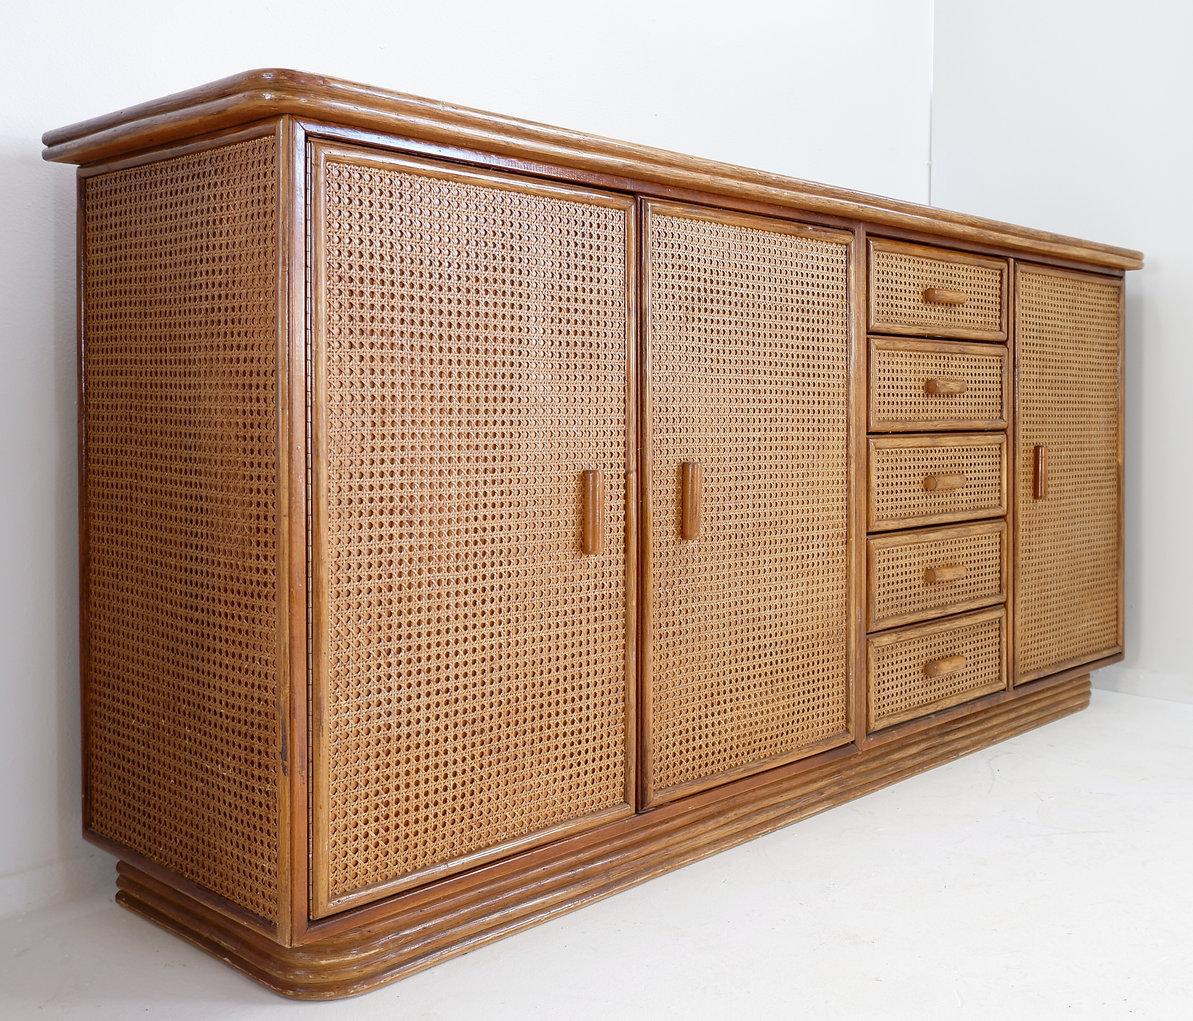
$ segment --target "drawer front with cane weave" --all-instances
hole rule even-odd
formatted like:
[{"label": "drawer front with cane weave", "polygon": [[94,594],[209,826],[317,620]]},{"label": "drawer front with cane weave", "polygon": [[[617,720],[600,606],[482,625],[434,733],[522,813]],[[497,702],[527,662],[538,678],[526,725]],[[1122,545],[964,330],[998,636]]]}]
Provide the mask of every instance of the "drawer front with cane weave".
[{"label": "drawer front with cane weave", "polygon": [[869,728],[876,730],[1003,689],[1006,683],[1005,646],[1005,613],[1001,608],[892,631],[869,637]]},{"label": "drawer front with cane weave", "polygon": [[872,332],[982,340],[1006,340],[1006,297],[1008,272],[1006,261],[898,242],[873,240],[870,245],[869,328]]},{"label": "drawer front with cane weave", "polygon": [[943,430],[1005,429],[1011,390],[1007,350],[1003,345],[881,338],[870,339],[869,429],[874,432],[899,432]]},{"label": "drawer front with cane weave", "polygon": [[1007,577],[1006,522],[996,521],[872,537],[868,540],[869,595],[868,606],[868,627],[870,631],[1001,602],[1006,597]]},{"label": "drawer front with cane weave", "polygon": [[877,531],[1003,515],[1006,508],[1005,436],[1001,433],[973,434],[872,437],[869,444],[870,480],[870,531]]}]

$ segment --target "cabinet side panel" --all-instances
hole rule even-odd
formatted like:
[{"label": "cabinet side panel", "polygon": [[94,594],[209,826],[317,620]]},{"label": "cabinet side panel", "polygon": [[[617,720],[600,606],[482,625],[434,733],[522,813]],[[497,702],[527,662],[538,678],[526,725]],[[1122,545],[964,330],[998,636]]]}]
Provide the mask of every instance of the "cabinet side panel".
[{"label": "cabinet side panel", "polygon": [[277,771],[279,759],[277,593],[277,202],[276,139],[262,137],[87,178],[84,183],[84,463],[88,661],[84,664],[88,739],[85,758],[91,829],[272,922],[278,917]]},{"label": "cabinet side panel", "polygon": [[[848,730],[848,358],[850,325],[848,240],[801,231],[797,225],[661,208],[649,216],[649,327],[653,413],[653,657],[648,774],[657,799],[685,785],[824,747]],[[701,464],[702,525],[698,536],[685,529],[680,467],[687,461]]]},{"label": "cabinet side panel", "polygon": [[315,911],[321,913],[533,843],[608,811],[627,812],[626,525],[629,201],[348,149],[318,158],[315,177],[316,421],[314,477],[316,714]]},{"label": "cabinet side panel", "polygon": [[[1096,658],[1117,649],[1120,606],[1119,563],[1119,396],[1120,282],[1021,266],[1017,273],[1016,332],[1018,387],[1016,631],[1019,680],[1037,677],[1064,666]],[[1036,447],[1046,447],[1046,486],[1036,496]]]}]

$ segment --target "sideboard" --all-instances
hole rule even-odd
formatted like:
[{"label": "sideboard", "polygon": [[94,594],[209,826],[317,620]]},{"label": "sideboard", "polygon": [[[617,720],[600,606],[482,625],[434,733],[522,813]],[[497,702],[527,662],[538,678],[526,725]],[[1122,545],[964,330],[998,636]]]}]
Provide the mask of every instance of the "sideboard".
[{"label": "sideboard", "polygon": [[1122,657],[1123,272],[1143,265],[1140,253],[711,162],[297,72],[270,69],[245,74],[45,134],[46,159],[78,164],[80,528],[85,835],[120,858],[117,900],[291,997],[353,995],[1087,705],[1090,671]]}]

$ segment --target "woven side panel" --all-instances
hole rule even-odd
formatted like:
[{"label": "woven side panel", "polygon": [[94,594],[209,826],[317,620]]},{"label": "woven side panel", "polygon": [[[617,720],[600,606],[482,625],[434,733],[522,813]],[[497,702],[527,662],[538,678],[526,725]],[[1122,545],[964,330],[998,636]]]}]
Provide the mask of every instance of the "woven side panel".
[{"label": "woven side panel", "polygon": [[263,917],[277,919],[277,770],[279,762],[277,635],[276,164],[274,139],[262,138],[91,178],[85,182],[85,408],[89,634],[87,747],[91,825],[98,832]]},{"label": "woven side panel", "polygon": [[[926,258],[902,252],[882,250],[875,248],[871,262],[871,286],[872,302],[870,320],[874,330],[889,326],[920,329],[930,333],[937,329],[960,329],[997,332],[1002,329],[1003,269],[973,262]],[[941,288],[965,292],[967,299],[962,305],[935,304],[924,300],[924,291],[928,288]]]},{"label": "woven side panel", "polygon": [[[994,599],[1004,591],[1002,543],[1005,535],[1001,532],[967,535],[893,545],[873,545],[871,558],[874,613],[873,626],[881,626],[883,621],[894,617],[940,615],[950,607],[985,599]],[[926,576],[928,569],[960,565],[966,572],[957,579],[927,582]]]},{"label": "woven side panel", "polygon": [[[627,209],[357,163],[338,155],[326,165],[327,224],[319,276],[326,301],[326,553],[327,627],[325,728],[317,739],[327,773],[329,816],[316,822],[329,859],[328,897],[336,898],[624,803],[626,795],[626,578],[624,496],[627,364]],[[580,472],[604,470],[608,498],[603,553],[581,554]]]},{"label": "woven side panel", "polygon": [[[870,641],[870,729],[875,730],[1005,688],[1004,646],[1004,618],[1001,614],[994,618],[926,634],[910,629],[906,639],[883,644]],[[964,656],[964,667],[934,678],[926,675],[925,664],[955,656]]]},{"label": "woven side panel", "polygon": [[[652,762],[656,791],[812,746],[846,730],[847,422],[848,293],[846,247],[831,241],[671,215],[652,215],[650,227],[650,325],[654,418],[654,593]],[[679,464],[696,460],[703,465],[703,533],[692,541],[679,538]]]},{"label": "woven side panel", "polygon": [[[871,444],[870,468],[872,481],[871,509],[872,527],[896,527],[903,522],[919,519],[946,519],[950,516],[975,516],[999,511],[1003,505],[1002,462],[1004,451],[1003,445],[884,446],[880,440]],[[964,475],[965,483],[961,488],[928,490],[923,485],[928,476]]]},{"label": "woven side panel", "polygon": [[[896,423],[913,425],[919,422],[972,422],[1005,420],[1003,401],[1003,358],[951,352],[943,348],[931,351],[884,348],[875,348],[871,361],[871,402],[875,423]],[[960,380],[966,383],[965,393],[934,396],[926,391],[926,382],[935,379]],[[1001,351],[1001,346],[992,345],[992,350]]]},{"label": "woven side panel", "polygon": [[[1118,447],[1119,283],[1022,269],[1018,277],[1017,339],[1020,393],[1018,471],[1017,667],[1021,675],[1041,674],[1051,667],[1098,653],[1118,645],[1119,595],[1119,486]],[[1048,493],[1044,500],[1033,499],[1033,451],[1036,444],[1048,445]]]}]

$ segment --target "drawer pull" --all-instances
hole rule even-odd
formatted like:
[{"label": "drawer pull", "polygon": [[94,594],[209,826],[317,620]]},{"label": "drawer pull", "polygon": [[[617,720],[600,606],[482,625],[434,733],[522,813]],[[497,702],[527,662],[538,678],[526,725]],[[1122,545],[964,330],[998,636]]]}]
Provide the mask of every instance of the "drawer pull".
[{"label": "drawer pull", "polygon": [[938,287],[928,287],[923,292],[923,299],[925,303],[955,306],[964,305],[967,300],[967,294],[962,291]]},{"label": "drawer pull", "polygon": [[581,542],[581,549],[584,554],[599,554],[603,552],[604,546],[605,516],[605,496],[604,473],[598,470],[588,470],[581,473],[583,516]]},{"label": "drawer pull", "polygon": [[930,678],[937,677],[956,672],[966,665],[966,658],[962,655],[954,655],[929,661],[923,667],[924,676]]},{"label": "drawer pull", "polygon": [[925,381],[924,388],[926,394],[934,396],[961,395],[967,391],[967,381],[958,379],[929,379]]},{"label": "drawer pull", "polygon": [[934,491],[957,490],[963,488],[968,480],[964,474],[942,474],[926,476],[923,481],[923,490],[928,491]]},{"label": "drawer pull", "polygon": [[1035,445],[1034,450],[1033,493],[1034,499],[1039,500],[1046,498],[1048,493],[1048,447],[1044,445]]},{"label": "drawer pull", "polygon": [[967,573],[966,565],[956,564],[951,564],[927,568],[925,572],[925,582],[929,584],[957,580],[964,577]]},{"label": "drawer pull", "polygon": [[680,533],[682,538],[688,540],[697,538],[701,535],[703,514],[702,503],[702,465],[698,462],[683,462],[680,466],[681,510]]}]

